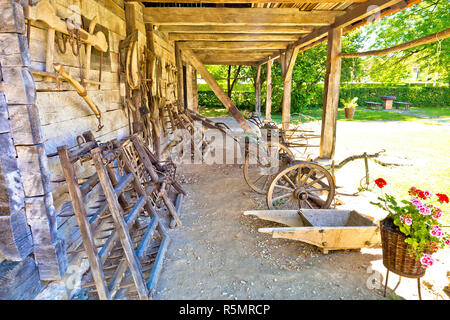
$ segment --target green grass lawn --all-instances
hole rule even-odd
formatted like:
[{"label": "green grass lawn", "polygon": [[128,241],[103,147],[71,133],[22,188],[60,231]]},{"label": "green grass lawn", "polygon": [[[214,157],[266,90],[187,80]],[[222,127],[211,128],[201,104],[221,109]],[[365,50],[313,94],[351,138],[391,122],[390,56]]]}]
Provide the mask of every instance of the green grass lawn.
[{"label": "green grass lawn", "polygon": [[[356,108],[353,119],[346,119],[345,116],[344,108],[338,108],[338,120],[349,121],[405,121],[417,119],[421,119],[420,116],[405,114],[389,111],[381,110],[377,111],[373,110],[369,110],[362,108]],[[446,118],[450,118],[450,108],[411,108],[410,112],[427,115],[431,117]],[[200,114],[201,114],[207,117],[225,117],[230,115],[225,108],[205,108],[200,109]],[[306,109],[301,113],[317,120],[320,120],[322,116],[322,108],[312,108],[310,109]],[[272,116],[273,121],[281,122],[281,114],[275,112]],[[296,116],[294,115],[291,119],[295,122]]]},{"label": "green grass lawn", "polygon": [[450,108],[419,108],[414,107],[410,108],[411,112],[423,114],[429,116],[433,118],[450,119]]}]

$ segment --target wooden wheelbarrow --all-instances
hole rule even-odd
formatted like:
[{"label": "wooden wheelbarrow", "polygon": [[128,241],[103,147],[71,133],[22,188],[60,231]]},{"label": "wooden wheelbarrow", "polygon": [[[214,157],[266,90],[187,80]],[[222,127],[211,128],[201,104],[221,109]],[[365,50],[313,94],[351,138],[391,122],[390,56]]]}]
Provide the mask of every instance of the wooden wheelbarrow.
[{"label": "wooden wheelbarrow", "polygon": [[254,215],[261,219],[275,222],[288,226],[284,227],[258,228],[259,232],[271,234],[273,238],[282,238],[301,241],[319,247],[325,255],[330,250],[358,249],[372,247],[380,243],[381,240],[378,226],[368,218],[355,211],[349,210],[321,209],[302,209],[300,210],[265,210],[245,211],[243,215]]}]

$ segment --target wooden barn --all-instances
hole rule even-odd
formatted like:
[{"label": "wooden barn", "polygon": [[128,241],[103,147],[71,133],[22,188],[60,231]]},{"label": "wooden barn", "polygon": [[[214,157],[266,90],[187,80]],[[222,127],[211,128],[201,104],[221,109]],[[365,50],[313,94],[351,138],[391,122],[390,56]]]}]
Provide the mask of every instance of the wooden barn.
[{"label": "wooden barn", "polygon": [[[182,226],[177,211],[185,191],[174,178],[173,165],[166,161],[168,152],[173,145],[172,132],[178,128],[190,128],[193,120],[199,120],[206,126],[216,126],[198,113],[197,76],[203,78],[244,131],[253,130],[204,65],[255,65],[260,75],[261,68],[266,68],[269,80],[273,61],[281,61],[284,84],[282,114],[282,128],[289,127],[292,72],[297,54],[328,40],[328,48],[319,157],[326,159],[334,156],[340,77],[342,35],[369,22],[410,6],[419,0],[180,0],[176,2],[156,0],[0,0],[0,299],[33,299],[53,285],[65,293],[71,276],[82,278],[82,287],[92,289],[93,298],[110,299],[125,294],[131,287],[135,298],[150,298],[160,275],[164,276],[162,263],[169,239],[168,227]],[[261,113],[261,77],[257,77],[256,111]],[[169,222],[158,218],[156,206],[168,211]],[[264,116],[270,120],[270,79]],[[66,293],[48,298],[71,298]]]}]

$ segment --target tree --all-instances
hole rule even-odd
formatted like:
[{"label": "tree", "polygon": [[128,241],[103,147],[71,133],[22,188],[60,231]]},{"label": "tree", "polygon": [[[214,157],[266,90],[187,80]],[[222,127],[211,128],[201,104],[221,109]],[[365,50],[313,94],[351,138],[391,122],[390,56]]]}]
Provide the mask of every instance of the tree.
[{"label": "tree", "polygon": [[232,76],[232,66],[230,65],[228,66],[227,81],[227,94],[231,99],[233,89],[236,82],[239,76],[241,68],[241,65],[237,66],[237,70],[235,67],[234,77],[233,75],[233,80],[231,80]]},{"label": "tree", "polygon": [[[381,49],[393,46],[425,36],[448,28],[450,19],[450,7],[447,0],[423,0],[421,3],[384,18],[366,27],[364,31],[366,37],[375,39],[368,49]],[[450,62],[450,39],[423,45],[383,56],[366,58],[365,64],[371,80],[383,82],[400,82],[409,78],[414,67],[420,69],[419,79],[425,81],[434,79],[450,83],[450,75],[448,71],[448,66]]]}]

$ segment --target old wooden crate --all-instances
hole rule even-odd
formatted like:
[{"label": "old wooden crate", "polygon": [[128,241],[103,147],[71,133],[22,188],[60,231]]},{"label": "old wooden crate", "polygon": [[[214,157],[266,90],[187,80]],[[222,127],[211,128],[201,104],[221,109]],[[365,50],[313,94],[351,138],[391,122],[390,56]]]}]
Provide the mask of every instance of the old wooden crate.
[{"label": "old wooden crate", "polygon": [[378,226],[368,218],[355,211],[351,210],[321,209],[303,209],[299,210],[265,210],[245,211],[243,215],[254,215],[261,219],[275,222],[288,226],[286,227],[258,228],[259,232],[271,234],[273,238],[282,238],[296,240],[314,245],[322,249],[324,253],[328,253],[328,250],[359,249],[366,247],[372,247],[380,243],[380,235]]}]

